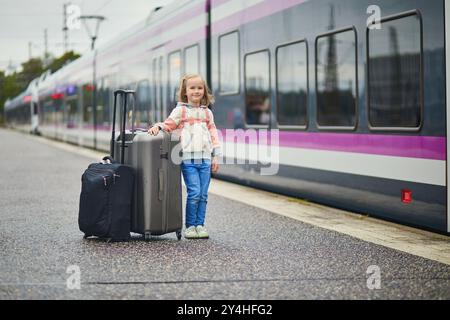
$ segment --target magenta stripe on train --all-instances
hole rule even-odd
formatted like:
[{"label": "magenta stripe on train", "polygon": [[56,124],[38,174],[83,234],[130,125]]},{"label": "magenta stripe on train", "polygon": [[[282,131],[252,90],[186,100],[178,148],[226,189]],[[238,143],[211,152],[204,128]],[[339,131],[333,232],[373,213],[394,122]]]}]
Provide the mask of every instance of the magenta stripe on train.
[{"label": "magenta stripe on train", "polygon": [[[324,133],[310,132],[293,132],[279,131],[279,146],[284,147],[346,152],[403,157],[428,159],[433,160],[446,160],[446,137],[418,136],[381,135],[371,134]],[[219,129],[221,136],[221,141],[230,142],[242,142],[246,136],[251,136],[248,131],[228,129]],[[112,126],[106,125],[98,125],[96,130],[103,131],[110,131]],[[93,130],[93,125],[82,125],[83,129]],[[271,144],[269,131],[267,131],[266,138],[267,144]],[[260,141],[258,135],[255,130],[256,141]]]},{"label": "magenta stripe on train", "polygon": [[[438,160],[446,160],[446,137],[421,136],[404,136],[392,135],[358,134],[328,133],[300,132],[293,132],[279,131],[279,146],[286,147],[334,151],[393,156]],[[225,128],[221,130],[223,141],[237,141],[234,134],[227,135]],[[241,130],[240,134],[243,139],[245,133]],[[267,134],[268,143],[270,144],[270,134]]]}]

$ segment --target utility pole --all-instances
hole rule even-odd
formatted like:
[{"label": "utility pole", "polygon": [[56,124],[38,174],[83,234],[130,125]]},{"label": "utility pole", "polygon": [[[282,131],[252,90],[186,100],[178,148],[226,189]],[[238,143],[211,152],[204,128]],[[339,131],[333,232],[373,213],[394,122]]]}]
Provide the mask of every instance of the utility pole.
[{"label": "utility pole", "polygon": [[31,60],[32,56],[32,43],[30,40],[28,43],[29,60]]},{"label": "utility pole", "polygon": [[16,71],[16,67],[13,64],[11,59],[10,57],[8,65],[6,69],[7,72],[4,74],[8,75],[12,74]]},{"label": "utility pole", "polygon": [[[96,107],[97,102],[96,98],[97,94],[96,73],[96,59],[95,42],[98,36],[99,27],[101,22],[106,18],[98,15],[91,15],[89,16],[80,16],[80,18],[83,22],[85,27],[88,34],[91,39],[91,49],[93,53],[93,94],[92,101],[94,132],[94,149],[98,148],[97,147],[97,105]],[[90,28],[87,21],[91,21],[96,25]]]},{"label": "utility pole", "polygon": [[45,49],[44,53],[44,57],[47,58],[48,54],[48,38],[47,29],[48,28],[44,29],[44,51]]},{"label": "utility pole", "polygon": [[66,2],[63,6],[63,36],[64,36],[63,40],[64,46],[64,52],[65,54],[68,50],[68,36],[67,17],[67,6]]},{"label": "utility pole", "polygon": [[47,29],[46,27],[44,30],[44,57],[43,61],[44,67],[47,67],[49,63],[48,43],[48,38]]}]

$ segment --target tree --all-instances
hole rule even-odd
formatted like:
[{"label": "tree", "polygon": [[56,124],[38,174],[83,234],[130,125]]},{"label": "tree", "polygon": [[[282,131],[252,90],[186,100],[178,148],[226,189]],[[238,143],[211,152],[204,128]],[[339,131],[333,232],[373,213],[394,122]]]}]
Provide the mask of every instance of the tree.
[{"label": "tree", "polygon": [[51,70],[52,73],[58,70],[63,67],[63,66],[80,57],[80,55],[71,51],[69,51],[64,54],[58,58],[54,59],[47,68],[47,69]]},{"label": "tree", "polygon": [[18,74],[18,78],[20,82],[19,81],[18,86],[23,89],[21,91],[25,90],[30,82],[37,77],[38,77],[45,71],[42,60],[39,58],[33,58],[21,64],[22,66],[22,71]]},{"label": "tree", "polygon": [[5,81],[5,75],[3,71],[1,69],[0,71],[0,104],[1,102],[0,109],[0,125],[4,124],[3,123],[3,115],[4,101],[6,101],[6,99],[4,97],[4,93],[3,89]]},{"label": "tree", "polygon": [[23,82],[19,78],[19,73],[14,73],[10,75],[5,76],[3,71],[0,71],[0,125],[3,124],[3,117],[4,105],[7,99],[17,96],[23,89],[19,84]]}]

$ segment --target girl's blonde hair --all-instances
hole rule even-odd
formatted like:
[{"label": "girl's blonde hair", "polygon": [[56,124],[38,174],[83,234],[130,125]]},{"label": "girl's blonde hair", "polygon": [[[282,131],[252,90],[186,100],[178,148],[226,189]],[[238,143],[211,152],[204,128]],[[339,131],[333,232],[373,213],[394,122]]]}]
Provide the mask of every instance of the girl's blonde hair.
[{"label": "girl's blonde hair", "polygon": [[215,103],[215,99],[203,77],[197,74],[186,74],[181,78],[178,91],[177,93],[177,97],[178,101],[186,103],[188,103],[186,92],[186,85],[188,80],[191,79],[195,78],[199,78],[202,80],[204,87],[204,95],[201,101],[201,105],[208,106]]}]

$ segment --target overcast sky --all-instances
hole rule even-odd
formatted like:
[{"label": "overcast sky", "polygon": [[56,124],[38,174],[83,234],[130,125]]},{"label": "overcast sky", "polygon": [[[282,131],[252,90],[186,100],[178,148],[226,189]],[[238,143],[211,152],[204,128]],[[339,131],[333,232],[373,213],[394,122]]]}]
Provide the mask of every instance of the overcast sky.
[{"label": "overcast sky", "polygon": [[[64,51],[63,20],[63,5],[69,2],[79,7],[82,15],[103,15],[107,19],[101,23],[96,47],[109,40],[119,33],[129,28],[145,19],[154,7],[165,5],[173,0],[46,0],[0,0],[0,70],[5,70],[10,63],[16,66],[29,59],[29,42],[31,42],[31,53],[33,57],[42,57],[45,49],[44,40],[44,30],[47,29],[48,45],[48,51],[56,56],[60,56]],[[81,53],[90,50],[91,42],[83,25],[79,29],[69,30],[68,35],[69,49]]]}]

